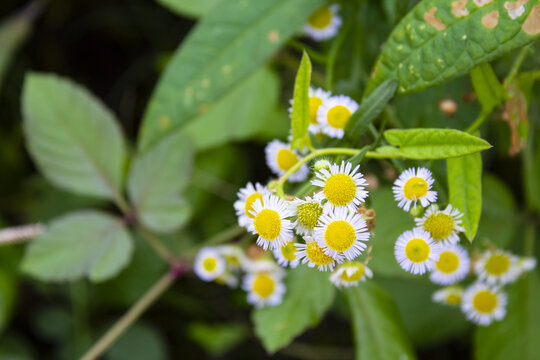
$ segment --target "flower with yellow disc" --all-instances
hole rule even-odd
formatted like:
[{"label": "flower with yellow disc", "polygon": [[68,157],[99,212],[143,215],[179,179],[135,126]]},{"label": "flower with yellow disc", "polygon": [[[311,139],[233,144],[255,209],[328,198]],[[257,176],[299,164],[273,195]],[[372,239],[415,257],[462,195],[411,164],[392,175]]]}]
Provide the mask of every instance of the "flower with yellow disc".
[{"label": "flower with yellow disc", "polygon": [[475,271],[479,279],[489,285],[504,284],[512,283],[520,276],[521,272],[518,266],[518,257],[506,251],[500,250],[486,250],[475,263]]},{"label": "flower with yellow disc", "polygon": [[431,189],[434,182],[431,172],[425,168],[411,168],[404,171],[394,183],[393,190],[395,200],[398,202],[398,206],[408,212],[412,204],[416,205],[419,200],[423,207],[425,207],[437,200],[437,193]]},{"label": "flower with yellow disc", "polygon": [[304,26],[304,33],[315,40],[320,41],[329,39],[333,37],[337,34],[339,29],[342,24],[342,18],[338,15],[339,9],[339,4],[334,4],[330,5],[325,5],[316,10],[308,19],[307,23]]},{"label": "flower with yellow disc", "polygon": [[225,261],[220,254],[215,248],[209,247],[205,247],[199,251],[194,261],[193,269],[196,275],[201,279],[208,282],[217,279],[225,273],[226,265]]},{"label": "flower with yellow disc", "polygon": [[466,289],[463,295],[461,308],[467,319],[479,325],[485,326],[490,325],[494,320],[499,321],[503,319],[506,313],[507,295],[498,289],[482,283],[478,282]]},{"label": "flower with yellow disc", "polygon": [[441,285],[448,285],[453,284],[462,280],[468,275],[470,267],[470,260],[467,251],[459,245],[455,244],[453,245],[442,245],[441,252],[438,259],[435,263],[434,269],[430,272],[430,280],[435,283]]},{"label": "flower with yellow disc", "polygon": [[284,267],[288,266],[292,268],[296,268],[299,262],[299,259],[296,253],[295,241],[292,240],[285,243],[279,248],[275,249],[273,252],[274,256],[276,259],[278,264]]},{"label": "flower with yellow disc", "polygon": [[263,195],[269,193],[269,190],[265,187],[258,183],[254,185],[249,181],[245,188],[240,189],[238,193],[238,200],[234,203],[234,207],[238,218],[238,224],[248,229],[253,220],[254,216],[250,212],[253,208],[254,202],[259,198],[262,202]]},{"label": "flower with yellow disc", "polygon": [[284,271],[276,265],[267,260],[260,261],[256,261],[251,264],[249,272],[244,276],[243,285],[243,289],[248,292],[247,299],[248,303],[255,305],[255,307],[260,308],[266,306],[275,306],[280,304],[286,289],[282,281],[284,275]]},{"label": "flower with yellow disc", "polygon": [[432,297],[433,301],[439,303],[454,307],[458,307],[461,305],[463,296],[463,288],[456,286],[450,286],[441,289],[433,293]]},{"label": "flower with yellow disc", "polygon": [[460,218],[464,215],[450,205],[448,205],[444,211],[439,210],[437,205],[430,205],[427,209],[423,217],[415,219],[416,225],[421,228],[430,233],[431,237],[437,242],[439,242],[443,245],[449,245],[459,243],[459,237],[458,233],[466,231],[461,225],[462,221]]},{"label": "flower with yellow disc", "polygon": [[336,265],[341,263],[344,261],[344,257],[338,254],[335,258],[330,256],[326,255],[323,250],[312,237],[306,236],[303,239],[307,242],[304,244],[300,244],[302,243],[295,244],[297,251],[296,255],[299,260],[304,264],[306,264],[310,267],[317,267],[321,271],[332,271]]},{"label": "flower with yellow disc", "polygon": [[394,250],[396,260],[403,269],[414,274],[422,274],[433,269],[437,260],[438,262],[441,249],[441,245],[434,242],[429,233],[419,228],[415,228],[415,229],[407,231],[400,235],[395,244]]},{"label": "flower with yellow disc", "polygon": [[[273,140],[267,145],[265,149],[267,165],[277,176],[282,176],[296,164],[301,158],[296,151],[291,150],[290,144],[285,143],[278,140]],[[306,164],[302,164],[299,169],[289,176],[288,180],[292,182],[297,182],[304,181],[309,174],[309,169]]]},{"label": "flower with yellow disc", "polygon": [[344,95],[336,95],[338,96],[333,96],[328,99],[318,108],[317,119],[323,133],[324,133],[330,137],[341,139],[345,133],[345,128],[353,113],[358,109],[359,105],[349,97]]},{"label": "flower with yellow disc", "polygon": [[373,274],[371,270],[365,265],[359,262],[347,262],[337,267],[337,269],[331,274],[330,279],[331,282],[338,287],[347,287],[356,286],[360,281],[364,281],[368,278],[372,278]]}]

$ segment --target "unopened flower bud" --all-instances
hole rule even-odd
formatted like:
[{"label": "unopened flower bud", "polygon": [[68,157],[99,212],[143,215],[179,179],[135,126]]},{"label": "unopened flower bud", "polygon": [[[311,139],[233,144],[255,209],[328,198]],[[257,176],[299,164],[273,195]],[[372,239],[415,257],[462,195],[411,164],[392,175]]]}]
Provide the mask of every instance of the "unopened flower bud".
[{"label": "unopened flower bud", "polygon": [[421,205],[417,204],[416,206],[412,207],[411,206],[410,213],[414,218],[419,217],[423,215],[424,209]]},{"label": "unopened flower bud", "polygon": [[316,161],[314,165],[314,169],[317,171],[319,171],[323,169],[329,169],[330,165],[330,163],[329,161],[325,159],[321,159],[321,160]]}]

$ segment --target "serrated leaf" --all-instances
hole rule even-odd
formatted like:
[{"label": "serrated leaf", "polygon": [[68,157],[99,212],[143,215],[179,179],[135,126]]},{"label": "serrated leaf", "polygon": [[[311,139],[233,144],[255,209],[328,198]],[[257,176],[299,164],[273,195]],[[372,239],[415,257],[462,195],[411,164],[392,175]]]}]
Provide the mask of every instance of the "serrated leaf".
[{"label": "serrated leaf", "polygon": [[167,233],[177,230],[188,220],[190,213],[190,206],[181,194],[186,186],[190,177],[193,158],[193,152],[188,138],[180,132],[175,132],[162,139],[158,144],[146,151],[136,156],[132,164],[128,177],[127,187],[129,196],[139,218],[144,225],[157,232]]},{"label": "serrated leaf", "polygon": [[303,265],[288,271],[285,283],[287,289],[281,304],[277,306],[258,309],[254,310],[252,317],[254,323],[256,336],[258,336],[267,352],[273,353],[289,344],[292,340],[306,330],[319,322],[333,302],[335,291],[334,287],[328,278],[328,273],[321,272]]},{"label": "serrated leaf", "polygon": [[222,2],[208,13],[197,25],[173,56],[163,74],[151,99],[144,116],[139,142],[139,149],[145,149],[172,130],[182,126],[205,111],[212,103],[225,94],[243,79],[261,66],[295,31],[299,30],[310,14],[325,2],[321,0],[278,0],[270,1],[248,0],[228,0]]},{"label": "serrated leaf", "polygon": [[450,204],[463,213],[462,221],[462,225],[465,229],[465,234],[469,241],[473,241],[477,231],[482,209],[482,160],[480,154],[478,153],[457,158],[447,159],[447,178],[449,190],[449,196]]},{"label": "serrated leaf", "polygon": [[470,73],[471,81],[472,84],[479,101],[482,107],[482,112],[488,114],[498,105],[502,104],[506,97],[506,93],[502,85],[499,81],[489,63],[483,63],[472,69]]},{"label": "serrated leaf", "polygon": [[291,149],[301,149],[306,145],[306,141],[309,141],[307,134],[310,121],[309,86],[310,88],[311,70],[311,63],[309,57],[306,52],[304,52],[302,58],[295,80],[291,121],[292,136],[291,145]]},{"label": "serrated leaf", "polygon": [[487,327],[477,327],[474,342],[474,359],[479,360],[501,360],[509,359],[532,360],[537,359],[540,352],[540,310],[537,303],[540,296],[540,279],[536,270],[517,283],[510,286],[507,291],[509,297],[506,316],[501,322],[496,322]]},{"label": "serrated leaf", "polygon": [[390,78],[399,80],[398,93],[406,93],[421,90],[467,73],[478,64],[492,60],[505,53],[534,41],[540,33],[538,18],[540,7],[537,1],[528,1],[519,9],[511,11],[504,6],[507,0],[477,1],[431,0],[423,0],[411,11],[406,15],[394,30],[385,44],[383,51],[375,66],[373,76],[365,92],[369,93],[385,80]]},{"label": "serrated leaf", "polygon": [[183,16],[187,16],[197,18],[203,16],[210,11],[222,0],[158,0],[156,1],[171,11],[179,15]]},{"label": "serrated leaf", "polygon": [[389,79],[380,84],[369,96],[362,101],[357,110],[351,117],[348,123],[347,123],[345,132],[350,139],[355,139],[362,135],[373,121],[383,110],[386,105],[394,95],[397,87],[397,80]]},{"label": "serrated leaf", "polygon": [[91,281],[98,282],[111,278],[127,265],[131,257],[133,244],[131,237],[122,220],[102,212],[89,210],[74,212],[59,218],[48,225],[46,232],[33,240],[27,248],[22,263],[22,270],[27,273],[43,281],[58,281],[75,280],[87,276]]},{"label": "serrated leaf", "polygon": [[416,359],[415,355],[398,312],[396,305],[388,295],[372,281],[368,281],[357,286],[349,288],[344,291],[350,308],[356,352],[355,360]]},{"label": "serrated leaf", "polygon": [[122,132],[114,116],[101,102],[85,89],[69,80],[55,75],[39,73],[33,73],[26,76],[22,98],[22,110],[24,118],[24,130],[27,144],[30,154],[45,177],[56,186],[75,193],[111,199],[118,198],[122,188],[124,166],[126,159],[125,145]]}]

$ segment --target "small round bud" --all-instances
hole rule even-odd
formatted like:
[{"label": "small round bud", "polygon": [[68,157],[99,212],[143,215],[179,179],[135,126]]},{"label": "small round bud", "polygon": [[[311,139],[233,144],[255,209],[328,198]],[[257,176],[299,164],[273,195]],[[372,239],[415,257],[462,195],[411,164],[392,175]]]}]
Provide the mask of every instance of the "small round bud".
[{"label": "small round bud", "polygon": [[411,207],[410,212],[410,214],[414,217],[419,217],[423,215],[424,209],[421,205],[417,204],[415,207]]},{"label": "small round bud", "polygon": [[278,182],[277,180],[273,180],[271,181],[267,184],[267,188],[270,190],[275,190],[277,188]]},{"label": "small round bud", "polygon": [[329,161],[325,159],[321,159],[321,160],[316,161],[314,165],[314,169],[317,171],[319,171],[323,169],[329,169],[330,165],[330,163]]},{"label": "small round bud", "polygon": [[439,103],[439,107],[442,112],[449,116],[453,116],[457,111],[458,107],[457,103],[452,99],[448,98],[447,99],[441,100]]}]

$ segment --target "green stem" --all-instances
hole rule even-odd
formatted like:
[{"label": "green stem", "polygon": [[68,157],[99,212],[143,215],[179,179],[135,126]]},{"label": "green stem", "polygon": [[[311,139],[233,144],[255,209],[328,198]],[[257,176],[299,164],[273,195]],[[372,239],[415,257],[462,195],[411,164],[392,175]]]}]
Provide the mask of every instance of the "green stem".
[{"label": "green stem", "polygon": [[135,225],[135,227],[141,234],[147,242],[164,261],[170,264],[174,264],[177,263],[177,259],[162,242],[158,239],[148,230],[144,226],[137,222]]},{"label": "green stem", "polygon": [[529,257],[533,256],[534,252],[535,230],[535,226],[534,222],[530,222],[530,223],[526,225],[524,239],[524,255],[528,257]]},{"label": "green stem", "polygon": [[512,66],[511,69],[503,83],[504,88],[506,89],[507,87],[513,80],[518,73],[519,70],[529,51],[531,45],[527,45],[522,48]]},{"label": "green stem", "polygon": [[491,112],[482,112],[478,118],[466,129],[467,134],[468,133],[472,133],[476,131],[483,123],[488,117],[490,113]]},{"label": "green stem", "polygon": [[306,51],[311,59],[315,61],[316,62],[321,63],[323,64],[327,62],[326,56],[307,45],[295,39],[289,39],[286,44],[290,47],[301,52]]}]

